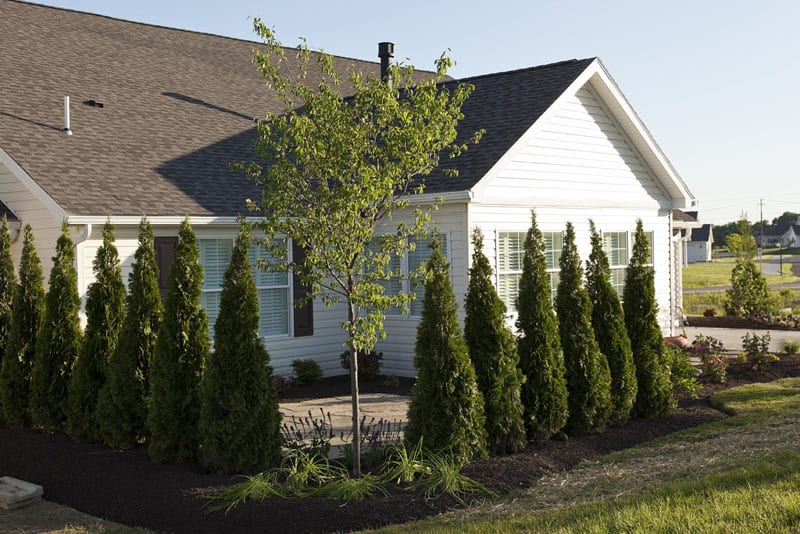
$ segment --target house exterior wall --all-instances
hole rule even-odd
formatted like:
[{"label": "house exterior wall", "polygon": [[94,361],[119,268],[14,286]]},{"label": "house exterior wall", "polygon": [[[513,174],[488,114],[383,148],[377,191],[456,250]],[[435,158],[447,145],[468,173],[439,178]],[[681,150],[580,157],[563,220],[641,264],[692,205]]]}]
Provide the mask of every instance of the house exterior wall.
[{"label": "house exterior wall", "polygon": [[[463,305],[468,283],[469,253],[469,233],[467,221],[467,204],[463,203],[442,204],[433,215],[441,233],[446,236],[446,253],[450,268],[451,280],[458,307],[459,318],[463,326],[464,314]],[[412,377],[416,375],[413,363],[413,358],[417,327],[420,319],[409,315],[388,315],[384,321],[386,338],[377,344],[376,350],[383,352],[382,374]],[[410,218],[401,216],[396,219],[410,222]]]},{"label": "house exterior wall", "polygon": [[707,242],[688,242],[687,247],[687,263],[706,262],[711,261],[711,245]]},{"label": "house exterior wall", "polygon": [[15,266],[18,270],[23,243],[22,227],[28,223],[33,230],[36,250],[42,262],[45,286],[47,285],[52,264],[52,258],[55,254],[56,243],[59,236],[61,223],[41,200],[14,175],[11,170],[0,162],[0,198],[17,216],[21,222],[19,235],[12,245],[12,253]]},{"label": "house exterior wall", "polygon": [[481,227],[485,237],[485,250],[493,266],[497,270],[496,239],[498,232],[525,232],[530,224],[530,210],[535,207],[539,229],[544,232],[561,232],[569,220],[575,227],[577,244],[581,259],[586,260],[590,252],[589,219],[593,219],[601,232],[628,232],[630,248],[637,219],[641,219],[646,232],[653,232],[656,296],[659,307],[659,321],[665,334],[671,333],[674,308],[670,265],[673,259],[669,213],[672,206],[671,200],[619,124],[588,84],[552,111],[544,122],[535,126],[476,188],[476,195],[469,207],[469,227]]},{"label": "house exterior wall", "polygon": [[[339,355],[343,350],[344,335],[339,324],[346,315],[345,306],[326,307],[318,299],[314,304],[314,334],[310,336],[295,337],[291,335],[287,335],[264,338],[265,345],[270,355],[271,363],[276,374],[287,376],[292,374],[291,363],[293,359],[302,359],[311,358],[318,362],[326,375],[345,374],[339,363]],[[84,304],[88,287],[95,279],[93,271],[93,262],[97,249],[102,243],[102,225],[93,225],[91,237],[78,244],[76,257],[79,292]],[[119,253],[124,279],[127,285],[138,243],[138,227],[117,225],[115,229],[115,244]],[[239,229],[235,226],[202,226],[198,225],[193,227],[197,239],[234,239]],[[178,226],[153,226],[155,236],[175,236],[178,232]]]}]

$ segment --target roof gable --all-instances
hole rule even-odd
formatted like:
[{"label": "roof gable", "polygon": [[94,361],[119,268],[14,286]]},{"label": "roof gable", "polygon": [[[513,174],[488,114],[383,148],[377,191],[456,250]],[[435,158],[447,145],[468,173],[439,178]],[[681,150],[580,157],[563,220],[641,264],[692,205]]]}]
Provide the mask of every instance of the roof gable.
[{"label": "roof gable", "polygon": [[712,239],[713,239],[713,235],[711,231],[711,224],[707,223],[698,228],[692,229],[691,238],[691,242],[707,242]]}]

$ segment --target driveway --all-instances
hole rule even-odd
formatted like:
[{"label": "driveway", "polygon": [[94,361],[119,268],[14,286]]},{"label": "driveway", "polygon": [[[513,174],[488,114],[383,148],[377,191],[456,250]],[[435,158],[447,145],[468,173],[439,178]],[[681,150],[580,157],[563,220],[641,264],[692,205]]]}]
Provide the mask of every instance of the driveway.
[{"label": "driveway", "polygon": [[[756,332],[760,335],[766,334],[767,330],[756,330],[704,327],[692,327],[690,326],[685,328],[687,336],[690,341],[694,339],[696,335],[701,333],[721,340],[729,351],[739,352],[742,346],[741,341],[745,334]],[[800,342],[800,331],[773,330],[769,331],[771,338],[770,347],[770,351],[775,352],[780,352],[783,341],[788,340],[792,340]]]}]

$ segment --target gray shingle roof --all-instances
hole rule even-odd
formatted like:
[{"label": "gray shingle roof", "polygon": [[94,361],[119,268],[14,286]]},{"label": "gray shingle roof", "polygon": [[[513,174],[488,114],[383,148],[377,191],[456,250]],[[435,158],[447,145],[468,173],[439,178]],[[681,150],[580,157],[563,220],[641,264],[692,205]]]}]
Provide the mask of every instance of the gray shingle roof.
[{"label": "gray shingle roof", "polygon": [[[256,134],[252,119],[281,109],[250,59],[258,43],[131,22],[10,0],[0,0],[0,33],[3,45],[0,61],[0,146],[70,215],[235,215],[245,211],[244,200],[258,195],[252,184],[228,168],[229,162],[254,158],[253,143]],[[459,130],[466,136],[481,128],[487,129],[483,141],[456,162],[461,175],[454,180],[438,175],[428,178],[429,192],[469,189],[593,60],[585,59],[466,79],[477,88],[463,110],[466,116]],[[357,70],[377,76],[379,63],[336,57],[336,67],[342,72]],[[63,96],[71,96],[71,138],[63,135]],[[103,102],[102,108],[85,104],[91,100]]]},{"label": "gray shingle roof", "polygon": [[707,242],[711,233],[711,224],[708,223],[703,225],[699,228],[695,228],[691,230],[691,241],[700,242]]}]

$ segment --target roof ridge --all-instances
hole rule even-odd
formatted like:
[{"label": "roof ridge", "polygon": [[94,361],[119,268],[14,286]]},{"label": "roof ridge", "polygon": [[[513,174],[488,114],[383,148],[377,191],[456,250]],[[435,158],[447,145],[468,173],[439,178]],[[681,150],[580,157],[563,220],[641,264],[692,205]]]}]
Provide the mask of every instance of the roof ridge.
[{"label": "roof ridge", "polygon": [[[114,21],[173,31],[219,38],[255,45],[262,45],[265,43],[255,40],[251,40],[235,37],[196,30],[166,26],[152,23],[130,20],[77,9],[66,8],[59,6],[47,5],[25,0],[6,0],[14,3],[33,6],[55,10],[102,18]],[[373,61],[341,55],[332,54],[321,49],[318,50],[310,49],[310,52],[328,54],[333,57],[338,59],[356,61],[378,65],[380,61]],[[296,47],[281,45],[283,49],[289,51],[296,50]],[[423,72],[434,72],[424,69],[414,69]]]},{"label": "roof ridge", "polygon": [[590,62],[599,58],[595,56],[594,57],[579,59],[571,59],[545,64],[509,70],[483,74],[460,78],[456,81],[463,82],[502,75],[510,75],[528,71],[543,70],[549,68],[564,66],[568,64],[577,64],[583,62]]}]

